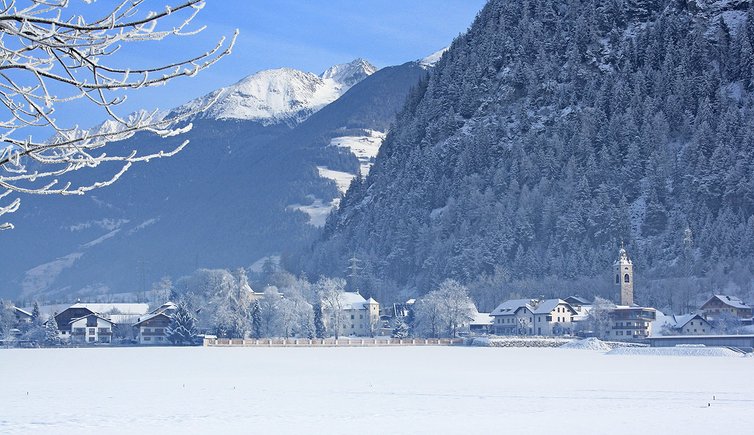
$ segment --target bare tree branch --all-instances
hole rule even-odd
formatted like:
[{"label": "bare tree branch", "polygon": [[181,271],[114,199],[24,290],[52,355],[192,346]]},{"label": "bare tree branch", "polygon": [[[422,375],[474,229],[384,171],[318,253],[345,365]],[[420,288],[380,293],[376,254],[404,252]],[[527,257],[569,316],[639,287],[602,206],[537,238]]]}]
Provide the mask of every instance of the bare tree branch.
[{"label": "bare tree branch", "polygon": [[[108,13],[92,18],[74,12],[65,18],[70,0],[34,0],[16,1],[0,0],[0,130],[0,216],[17,211],[21,200],[13,194],[80,195],[95,189],[111,185],[135,164],[157,158],[173,156],[187,145],[187,140],[172,150],[141,154],[138,150],[112,155],[98,151],[109,143],[129,138],[142,131],[168,137],[187,132],[191,127],[187,120],[206,107],[166,119],[154,113],[122,118],[113,110],[126,99],[124,92],[163,84],[180,77],[191,77],[230,54],[237,36],[237,30],[228,42],[224,37],[210,50],[187,59],[156,65],[124,68],[115,64],[120,48],[126,44],[195,35],[205,28],[190,29],[190,25],[205,4],[203,0],[186,0],[157,12],[139,13],[146,0],[124,0],[112,6]],[[113,131],[92,133],[58,125],[54,111],[63,104],[81,99],[102,111],[117,127]],[[107,162],[121,165],[108,180],[77,184],[68,174],[96,167]],[[34,141],[30,130],[54,135],[52,140]],[[11,223],[0,223],[0,230],[14,228]]]}]

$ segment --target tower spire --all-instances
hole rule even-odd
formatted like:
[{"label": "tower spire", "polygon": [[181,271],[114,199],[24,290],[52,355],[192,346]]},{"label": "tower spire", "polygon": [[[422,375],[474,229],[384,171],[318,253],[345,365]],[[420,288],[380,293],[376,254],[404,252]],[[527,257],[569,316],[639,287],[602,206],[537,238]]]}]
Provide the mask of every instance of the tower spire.
[{"label": "tower spire", "polygon": [[622,241],[618,259],[614,264],[615,284],[620,290],[619,297],[621,305],[629,306],[633,305],[633,282],[634,278],[633,273],[633,265]]}]

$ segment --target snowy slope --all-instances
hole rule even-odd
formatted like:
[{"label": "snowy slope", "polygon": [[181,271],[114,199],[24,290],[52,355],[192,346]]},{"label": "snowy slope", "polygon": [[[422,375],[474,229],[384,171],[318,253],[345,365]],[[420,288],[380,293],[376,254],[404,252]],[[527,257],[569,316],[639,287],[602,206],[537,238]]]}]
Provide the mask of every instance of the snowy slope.
[{"label": "snowy slope", "polygon": [[346,136],[333,138],[330,145],[349,149],[358,159],[360,163],[360,172],[362,177],[366,177],[370,170],[379,151],[379,149],[386,136],[386,133],[373,130],[367,130],[364,135],[358,136]]},{"label": "snowy slope", "polygon": [[450,47],[448,46],[422,59],[418,60],[418,63],[425,69],[434,67],[440,60],[444,54],[448,51]]},{"label": "snowy slope", "polygon": [[176,109],[175,113],[200,110],[215,101],[200,117],[205,119],[226,120],[247,120],[258,121],[266,125],[285,123],[296,125],[321,108],[336,100],[354,85],[375,72],[376,68],[363,59],[357,59],[352,62],[333,66],[320,75],[289,68],[282,68],[262,71],[247,77],[232,85],[215,91]]}]

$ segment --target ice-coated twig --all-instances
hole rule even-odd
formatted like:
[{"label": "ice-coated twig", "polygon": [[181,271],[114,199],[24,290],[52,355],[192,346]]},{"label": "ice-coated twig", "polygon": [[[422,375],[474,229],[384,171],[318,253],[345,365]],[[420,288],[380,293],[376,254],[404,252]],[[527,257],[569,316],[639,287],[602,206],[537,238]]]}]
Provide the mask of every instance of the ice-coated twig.
[{"label": "ice-coated twig", "polygon": [[[35,194],[78,195],[115,183],[133,164],[174,155],[188,145],[186,140],[172,150],[142,153],[138,149],[116,155],[98,151],[110,143],[129,138],[138,132],[150,132],[164,138],[187,132],[191,127],[187,120],[216,101],[209,101],[206,106],[165,119],[154,113],[126,118],[119,116],[114,109],[126,99],[124,92],[164,84],[179,77],[192,77],[231,53],[238,31],[228,40],[223,38],[207,51],[192,57],[159,65],[131,65],[123,67],[117,56],[122,46],[136,41],[159,41],[171,37],[187,37],[201,32],[204,28],[192,26],[192,22],[204,6],[204,0],[183,0],[180,4],[164,6],[160,11],[141,13],[146,0],[122,0],[113,5],[108,13],[92,18],[83,14],[69,13],[69,0],[0,0],[0,147],[0,216],[19,210],[20,199],[13,194]],[[118,128],[93,134],[61,125],[56,121],[55,112],[62,104],[81,99],[102,110]],[[83,169],[96,167],[105,162],[120,165],[113,175],[104,181],[77,183],[70,174]],[[53,133],[55,139],[46,141],[35,140],[29,131]],[[0,223],[0,230],[14,228],[11,223]]]}]

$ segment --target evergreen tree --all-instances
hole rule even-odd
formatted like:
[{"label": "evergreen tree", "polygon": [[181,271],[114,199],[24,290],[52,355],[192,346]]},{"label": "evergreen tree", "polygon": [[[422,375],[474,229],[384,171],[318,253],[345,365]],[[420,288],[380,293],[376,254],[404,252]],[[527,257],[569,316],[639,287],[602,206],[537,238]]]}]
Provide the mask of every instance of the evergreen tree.
[{"label": "evergreen tree", "polygon": [[323,312],[321,304],[318,302],[313,305],[314,317],[314,322],[315,334],[316,338],[323,339],[326,335],[326,331],[323,319]]},{"label": "evergreen tree", "polygon": [[171,316],[171,322],[166,332],[169,340],[176,345],[192,345],[197,335],[196,326],[196,320],[194,316],[183,303],[179,303],[175,311]]},{"label": "evergreen tree", "polygon": [[251,312],[252,333],[252,337],[256,339],[261,338],[262,334],[262,324],[261,307],[258,300],[255,300],[252,305]]},{"label": "evergreen tree", "polygon": [[400,339],[408,337],[409,329],[402,316],[396,316],[394,323],[394,327],[392,332],[391,337]]},{"label": "evergreen tree", "polygon": [[33,305],[32,315],[31,318],[31,322],[36,325],[41,324],[40,311],[39,305],[37,301],[35,301]]},{"label": "evergreen tree", "polygon": [[55,317],[58,313],[54,313],[48,320],[45,325],[45,331],[44,342],[45,346],[55,346],[59,345],[61,341],[59,335],[59,331],[57,323]]}]

